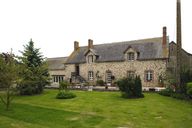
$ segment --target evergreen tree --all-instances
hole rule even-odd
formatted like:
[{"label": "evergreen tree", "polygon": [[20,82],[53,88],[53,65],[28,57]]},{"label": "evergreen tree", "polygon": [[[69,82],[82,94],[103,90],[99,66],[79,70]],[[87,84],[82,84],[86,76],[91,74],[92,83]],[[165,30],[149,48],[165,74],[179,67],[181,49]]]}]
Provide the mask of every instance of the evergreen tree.
[{"label": "evergreen tree", "polygon": [[22,68],[20,75],[21,73],[21,79],[20,83],[18,87],[19,90],[21,95],[29,95],[42,93],[44,86],[49,84],[49,78],[48,67],[43,57],[37,48],[34,47],[34,43],[31,39],[30,42],[28,44],[24,46],[24,51],[20,53],[22,53],[22,57],[20,57]]}]

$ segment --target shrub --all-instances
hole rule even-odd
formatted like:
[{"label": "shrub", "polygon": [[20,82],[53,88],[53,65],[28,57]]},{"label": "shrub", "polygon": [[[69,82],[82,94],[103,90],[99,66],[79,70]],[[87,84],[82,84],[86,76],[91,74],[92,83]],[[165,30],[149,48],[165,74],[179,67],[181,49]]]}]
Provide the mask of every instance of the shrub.
[{"label": "shrub", "polygon": [[160,91],[159,94],[165,96],[171,96],[174,91],[170,88],[166,88],[166,89]]},{"label": "shrub", "polygon": [[63,90],[67,91],[68,90],[68,86],[70,86],[70,83],[66,81],[63,81],[59,83],[59,90]]},{"label": "shrub", "polygon": [[141,81],[139,76],[134,77],[136,78],[132,77],[124,78],[118,81],[117,80],[117,84],[119,88],[122,93],[122,97],[127,98],[135,98],[144,97],[144,95],[142,93],[142,86]]},{"label": "shrub", "polygon": [[18,91],[19,90],[20,95],[30,95],[39,94],[43,92],[43,86],[38,82],[34,81],[30,80],[32,81],[24,81],[20,82],[17,86]]},{"label": "shrub", "polygon": [[70,92],[59,92],[56,97],[58,99],[69,99],[77,97],[76,96],[74,93]]},{"label": "shrub", "polygon": [[186,95],[181,93],[173,93],[172,92],[171,97],[182,100],[187,99]]},{"label": "shrub", "polygon": [[187,84],[187,94],[191,99],[192,97],[192,82],[188,83]]},{"label": "shrub", "polygon": [[65,81],[61,82],[59,84],[59,91],[57,95],[56,96],[57,99],[70,99],[76,97],[76,95],[69,91],[68,86],[71,84],[69,82]]},{"label": "shrub", "polygon": [[104,86],[104,81],[102,80],[97,80],[96,83],[96,85],[103,86]]}]

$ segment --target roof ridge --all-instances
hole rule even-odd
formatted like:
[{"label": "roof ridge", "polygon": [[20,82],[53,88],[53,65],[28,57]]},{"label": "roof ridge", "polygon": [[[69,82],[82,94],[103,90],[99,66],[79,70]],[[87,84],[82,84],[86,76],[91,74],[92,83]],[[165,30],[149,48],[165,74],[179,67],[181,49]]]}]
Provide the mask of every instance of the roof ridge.
[{"label": "roof ridge", "polygon": [[[104,46],[105,44],[119,44],[119,43],[127,43],[127,42],[130,42],[131,43],[131,42],[135,42],[136,41],[154,40],[154,39],[159,39],[163,37],[145,38],[146,39],[130,40],[130,41],[120,41],[120,42],[103,43]],[[143,42],[136,42],[135,44],[138,44],[138,43],[143,43]],[[102,45],[102,44],[98,44],[98,45]],[[96,45],[97,45],[97,44]]]},{"label": "roof ridge", "polygon": [[69,57],[67,56],[63,57],[55,57],[47,58],[47,60],[59,59],[63,58],[64,59]]},{"label": "roof ridge", "polygon": [[[130,42],[128,43],[134,42],[136,43],[134,44],[139,44],[144,42],[140,42],[138,41],[143,41],[147,40],[145,41],[150,40],[160,39],[163,37],[155,37],[153,38],[147,38],[135,40],[125,41],[116,42],[106,43],[96,44],[92,46],[108,45],[117,44],[123,43],[127,43]],[[88,46],[79,46],[82,48],[86,48]],[[139,42],[135,42],[136,41],[137,41]]]}]

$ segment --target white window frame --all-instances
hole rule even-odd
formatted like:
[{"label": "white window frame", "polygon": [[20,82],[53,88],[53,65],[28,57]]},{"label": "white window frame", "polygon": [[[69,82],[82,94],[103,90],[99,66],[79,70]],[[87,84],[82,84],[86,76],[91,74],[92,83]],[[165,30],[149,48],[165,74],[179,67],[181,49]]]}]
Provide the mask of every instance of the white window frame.
[{"label": "white window frame", "polygon": [[134,61],[135,59],[135,53],[133,52],[129,52],[128,51],[127,56],[128,61]]},{"label": "white window frame", "polygon": [[93,71],[89,71],[88,74],[88,79],[89,81],[93,81],[94,80]]},{"label": "white window frame", "polygon": [[54,83],[58,83],[64,81],[64,77],[66,76],[62,75],[52,75],[52,78]]},{"label": "white window frame", "polygon": [[153,81],[154,77],[153,79],[154,73],[152,70],[146,70],[145,73],[145,81],[149,82]]}]

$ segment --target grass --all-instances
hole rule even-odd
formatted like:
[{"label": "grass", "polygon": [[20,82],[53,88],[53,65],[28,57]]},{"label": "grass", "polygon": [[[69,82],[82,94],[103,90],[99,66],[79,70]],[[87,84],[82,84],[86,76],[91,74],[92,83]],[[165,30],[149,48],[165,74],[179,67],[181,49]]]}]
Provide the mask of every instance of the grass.
[{"label": "grass", "polygon": [[3,107],[2,103],[0,103],[0,128],[53,128],[103,128],[143,128],[188,128],[192,126],[192,104],[188,102],[179,100],[173,98],[167,97],[162,96],[155,93],[145,93],[145,98],[137,99],[125,99],[121,98],[119,92],[99,92],[77,91],[73,91],[77,96],[76,98],[72,99],[63,100],[59,99],[54,99],[58,91],[56,90],[46,90],[42,95],[30,96],[20,96],[16,97],[9,111],[5,111]]}]

